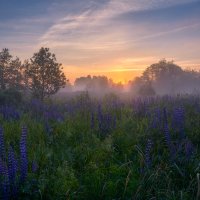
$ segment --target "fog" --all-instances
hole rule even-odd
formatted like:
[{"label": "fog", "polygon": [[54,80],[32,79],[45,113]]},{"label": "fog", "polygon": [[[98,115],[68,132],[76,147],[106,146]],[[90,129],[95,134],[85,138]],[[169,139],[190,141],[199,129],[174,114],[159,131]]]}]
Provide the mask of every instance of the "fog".
[{"label": "fog", "polygon": [[115,83],[110,79],[105,76],[90,76],[80,77],[76,79],[73,85],[70,84],[60,91],[58,95],[63,95],[68,94],[68,96],[73,96],[87,91],[91,96],[98,97],[102,97],[107,94],[113,94],[123,98],[129,96],[154,96],[186,94],[200,94],[200,72],[193,70],[185,70],[171,61],[162,60],[157,63],[151,65],[143,72],[141,76],[129,81],[129,83],[124,85],[121,83]]}]

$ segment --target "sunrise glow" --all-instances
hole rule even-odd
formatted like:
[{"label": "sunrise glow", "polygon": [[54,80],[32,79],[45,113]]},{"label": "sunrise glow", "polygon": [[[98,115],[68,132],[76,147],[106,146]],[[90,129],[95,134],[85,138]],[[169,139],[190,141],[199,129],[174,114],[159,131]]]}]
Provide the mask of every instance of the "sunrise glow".
[{"label": "sunrise glow", "polygon": [[192,68],[199,69],[200,60],[199,58],[200,46],[195,44],[200,43],[200,25],[199,21],[200,15],[200,2],[197,0],[184,0],[180,1],[176,0],[159,1],[139,0],[109,0],[101,1],[93,0],[77,1],[66,0],[54,1],[56,0],[42,1],[15,1],[11,4],[4,0],[0,8],[0,48],[9,48],[13,55],[19,56],[22,59],[29,59],[41,46],[49,47],[52,52],[55,53],[58,61],[63,64],[64,70],[71,83],[79,76],[92,75],[104,75],[112,78],[114,82],[120,82],[125,83],[141,73],[147,66],[164,58],[169,60],[173,60],[184,68]]}]

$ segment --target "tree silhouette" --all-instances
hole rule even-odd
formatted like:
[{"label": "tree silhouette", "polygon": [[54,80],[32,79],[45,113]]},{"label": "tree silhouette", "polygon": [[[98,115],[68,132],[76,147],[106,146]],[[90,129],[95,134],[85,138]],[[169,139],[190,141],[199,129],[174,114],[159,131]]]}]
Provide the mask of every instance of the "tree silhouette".
[{"label": "tree silhouette", "polygon": [[55,54],[50,53],[49,48],[44,48],[42,47],[37,54],[36,52],[31,59],[31,62],[28,71],[28,75],[31,80],[30,84],[29,85],[32,92],[33,96],[38,98],[42,100],[46,97],[48,97],[51,95],[55,94],[60,88],[65,86],[66,82],[66,78],[64,74],[61,70],[62,69],[62,65],[56,62],[56,59]]},{"label": "tree silhouette", "polygon": [[21,90],[23,86],[22,83],[23,79],[22,72],[22,64],[18,57],[17,58],[11,61],[9,66],[7,70],[7,86],[8,88],[12,88],[17,90]]},{"label": "tree silhouette", "polygon": [[137,89],[137,93],[141,95],[152,95],[157,93],[160,94],[174,94],[182,90],[181,86],[184,81],[183,77],[185,76],[183,75],[189,76],[189,73],[187,73],[183,70],[177,65],[172,62],[174,61],[167,61],[165,59],[161,60],[157,63],[155,63],[148,67],[147,68],[143,73],[141,77],[137,77],[133,83],[133,89]]},{"label": "tree silhouette", "polygon": [[142,79],[147,82],[149,81],[156,82],[160,81],[164,79],[171,80],[177,77],[178,76],[182,75],[183,71],[179,66],[173,63],[173,61],[170,61],[168,62],[164,59],[156,63],[155,63],[150,66],[143,72]]},{"label": "tree silhouette", "polygon": [[85,77],[80,77],[76,79],[74,84],[76,87],[80,87],[87,90],[92,91],[96,91],[108,89],[109,85],[109,81],[107,77],[105,76],[95,76],[91,77],[91,75],[89,75]]},{"label": "tree silhouette", "polygon": [[0,53],[0,86],[1,90],[5,90],[6,89],[7,79],[9,74],[8,71],[12,56],[10,55],[9,50],[5,48],[6,49],[3,49]]},{"label": "tree silhouette", "polygon": [[22,85],[22,81],[21,66],[22,68],[21,62],[18,57],[16,59],[12,59],[12,55],[10,55],[9,50],[5,48],[0,53],[0,86],[1,90],[10,89],[15,89],[20,90]]}]

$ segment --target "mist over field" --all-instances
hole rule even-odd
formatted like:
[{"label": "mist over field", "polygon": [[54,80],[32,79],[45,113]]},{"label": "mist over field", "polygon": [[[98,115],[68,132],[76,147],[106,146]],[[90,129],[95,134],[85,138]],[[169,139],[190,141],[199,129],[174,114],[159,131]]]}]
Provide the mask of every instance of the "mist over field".
[{"label": "mist over field", "polygon": [[172,61],[167,61],[164,59],[158,62],[151,65],[144,70],[141,76],[128,81],[125,85],[120,82],[116,83],[111,79],[110,79],[105,76],[92,76],[90,75],[83,77],[76,78],[75,82],[72,84],[68,83],[66,87],[60,90],[60,91],[57,95],[61,95],[65,96],[65,92],[68,96],[78,94],[82,92],[88,92],[91,96],[102,97],[105,95],[111,93],[123,98],[124,94],[127,97],[141,97],[170,95],[171,96],[182,95],[186,94],[199,95],[200,89],[199,87],[200,83],[200,71],[190,69],[186,70],[183,69]]},{"label": "mist over field", "polygon": [[200,0],[64,0],[8,0],[0,0],[0,11],[0,199],[5,200],[200,200],[200,53]]}]

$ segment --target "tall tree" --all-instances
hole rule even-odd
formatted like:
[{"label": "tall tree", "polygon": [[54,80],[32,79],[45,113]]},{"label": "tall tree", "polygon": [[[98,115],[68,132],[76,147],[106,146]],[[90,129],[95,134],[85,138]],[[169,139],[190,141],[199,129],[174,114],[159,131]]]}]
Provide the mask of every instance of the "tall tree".
[{"label": "tall tree", "polygon": [[22,86],[22,71],[21,73],[22,65],[20,60],[17,56],[15,59],[12,59],[12,55],[10,55],[9,50],[5,48],[0,53],[0,89],[2,90],[11,89],[15,89],[20,90]]},{"label": "tall tree", "polygon": [[0,86],[1,90],[5,90],[6,89],[7,79],[9,75],[8,71],[12,57],[9,52],[9,50],[5,48],[6,49],[3,49],[0,53]]},{"label": "tall tree", "polygon": [[57,63],[56,59],[55,54],[50,53],[49,48],[44,48],[42,47],[37,54],[36,52],[31,59],[31,63],[28,72],[29,78],[31,78],[30,88],[34,96],[43,100],[44,98],[56,93],[60,88],[65,86],[66,82],[66,78],[63,72],[62,71],[62,64]]},{"label": "tall tree", "polygon": [[7,88],[12,88],[17,90],[21,90],[23,85],[22,84],[23,79],[22,72],[22,64],[18,57],[16,59],[12,60],[11,61],[7,69],[6,74]]},{"label": "tall tree", "polygon": [[155,63],[150,66],[143,72],[142,76],[137,78],[133,83],[133,88],[136,89],[139,94],[146,95],[161,94],[159,95],[166,94],[174,94],[181,90],[180,85],[184,82],[183,80],[184,72],[181,68],[181,67],[173,63],[173,61],[167,61],[164,59],[162,60],[161,60],[157,63]]},{"label": "tall tree", "polygon": [[173,61],[168,61],[168,62],[164,59],[162,60],[161,60],[157,63],[155,63],[150,66],[143,72],[142,79],[147,82],[152,81],[152,82],[163,81],[165,79],[169,80],[170,79],[174,79],[178,76],[182,75],[183,71],[179,66],[173,63]]},{"label": "tall tree", "polygon": [[23,82],[23,87],[25,96],[26,94],[27,96],[29,92],[29,88],[30,82],[31,81],[29,77],[29,70],[31,65],[29,61],[30,60],[25,60],[22,65],[22,74],[23,78],[22,76]]}]

